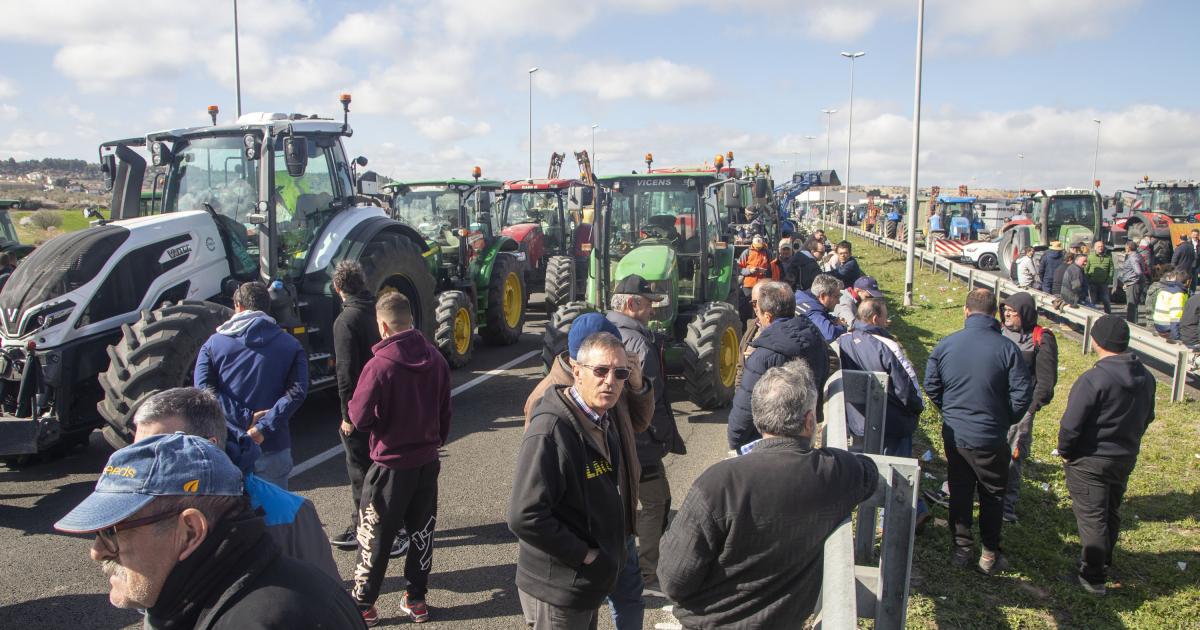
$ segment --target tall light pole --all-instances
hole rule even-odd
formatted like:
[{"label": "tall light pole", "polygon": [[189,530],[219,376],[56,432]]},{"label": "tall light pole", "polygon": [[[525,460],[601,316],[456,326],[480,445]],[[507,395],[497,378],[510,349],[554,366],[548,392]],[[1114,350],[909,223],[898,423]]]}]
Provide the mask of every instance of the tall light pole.
[{"label": "tall light pole", "polygon": [[240,83],[240,61],[239,46],[238,23],[237,0],[233,0],[233,13],[234,33],[235,55],[235,74],[236,96],[236,108],[237,116],[240,117],[242,113],[242,105]]},{"label": "tall light pole", "polygon": [[533,148],[532,144],[533,140],[532,129],[532,82],[534,73],[538,71],[539,67],[532,67],[528,70],[529,82],[529,106],[528,110],[529,114],[529,126],[528,130],[529,136],[529,170],[528,177],[532,180],[532,158]]},{"label": "tall light pole", "polygon": [[1023,162],[1025,155],[1022,153],[1018,153],[1017,156],[1019,163],[1019,167],[1018,184],[1017,193],[1019,197],[1023,188]]},{"label": "tall light pole", "polygon": [[[827,116],[827,126],[826,131],[827,147],[825,165],[825,170],[829,172],[830,168],[831,127],[831,116],[839,110],[830,108],[821,110]],[[821,186],[821,207],[820,214],[823,221],[825,207],[824,204],[825,198],[826,186]]]},{"label": "tall light pole", "polygon": [[854,89],[854,60],[866,54],[862,51],[853,53],[841,52],[841,55],[849,60],[850,64],[850,100],[848,118],[846,177],[845,181],[843,215],[843,241],[848,237],[848,197],[851,179],[851,157],[852,135],[852,124]]},{"label": "tall light pole", "polygon": [[600,126],[597,124],[591,124],[591,131],[592,136],[591,141],[591,147],[592,151],[591,156],[592,160],[592,169],[593,173],[597,173],[598,166],[598,160],[596,156],[595,145],[595,137],[596,129]]},{"label": "tall light pole", "polygon": [[1095,189],[1096,187],[1096,177],[1097,173],[1099,149],[1101,125],[1101,120],[1097,118],[1092,121],[1097,125],[1096,130],[1095,152],[1092,176],[1092,184]]},{"label": "tall light pole", "polygon": [[808,146],[809,152],[807,169],[811,171],[812,169],[813,142],[817,137],[812,135],[805,135],[804,137],[809,141]]},{"label": "tall light pole", "polygon": [[907,218],[906,241],[905,281],[903,304],[910,307],[913,303],[915,273],[915,244],[916,216],[919,210],[919,192],[918,185],[922,71],[923,51],[923,34],[924,0],[918,0],[917,32],[916,37],[913,122],[909,200]]}]

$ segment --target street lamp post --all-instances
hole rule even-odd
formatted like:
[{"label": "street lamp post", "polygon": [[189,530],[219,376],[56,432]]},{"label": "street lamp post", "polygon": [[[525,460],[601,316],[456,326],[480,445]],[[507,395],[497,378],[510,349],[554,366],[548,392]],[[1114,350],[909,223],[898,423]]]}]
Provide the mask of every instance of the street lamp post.
[{"label": "street lamp post", "polygon": [[851,179],[851,157],[852,135],[853,102],[854,94],[854,60],[866,54],[862,51],[853,53],[845,52],[841,52],[841,55],[850,61],[850,100],[848,118],[847,151],[847,160],[845,186],[844,192],[843,221],[843,241],[848,237],[848,197]]},{"label": "street lamp post", "polygon": [[529,82],[529,105],[528,109],[529,115],[529,125],[528,129],[529,137],[529,160],[528,165],[529,170],[528,177],[532,180],[532,156],[533,150],[532,141],[532,82],[534,73],[538,71],[539,67],[532,67],[528,70]]},{"label": "street lamp post", "polygon": [[916,216],[919,210],[919,190],[918,185],[920,125],[922,85],[924,0],[918,0],[918,7],[915,60],[913,127],[912,135],[911,166],[906,236],[905,281],[903,300],[904,306],[912,306],[913,300],[915,273],[915,246]]},{"label": "street lamp post", "polygon": [[1017,156],[1019,163],[1019,167],[1018,184],[1017,193],[1019,197],[1023,189],[1023,161],[1025,157],[1023,153],[1018,153]]},{"label": "street lamp post", "polygon": [[242,113],[242,104],[240,84],[240,57],[239,46],[238,21],[237,0],[233,0],[233,7],[234,36],[235,54],[235,75],[236,97],[236,106],[237,116],[240,117]]},{"label": "street lamp post", "polygon": [[596,129],[600,126],[597,124],[591,124],[591,147],[592,151],[591,155],[592,169],[593,173],[598,173],[598,161],[595,148],[595,137]]},{"label": "street lamp post", "polygon": [[1092,183],[1093,187],[1097,187],[1095,181],[1096,183],[1100,138],[1101,120],[1097,118],[1092,121],[1097,125],[1096,130],[1095,150],[1092,177]]},{"label": "street lamp post", "polygon": [[807,135],[803,136],[809,141],[808,145],[809,152],[807,169],[811,171],[812,169],[813,142],[817,137],[812,135]]},{"label": "street lamp post", "polygon": [[[826,171],[830,170],[831,124],[831,116],[839,110],[834,109],[823,109],[822,112],[827,116],[827,125],[826,132],[827,146],[825,166]],[[820,214],[823,222],[825,209],[824,203],[825,199],[826,186],[821,186],[821,205]]]}]

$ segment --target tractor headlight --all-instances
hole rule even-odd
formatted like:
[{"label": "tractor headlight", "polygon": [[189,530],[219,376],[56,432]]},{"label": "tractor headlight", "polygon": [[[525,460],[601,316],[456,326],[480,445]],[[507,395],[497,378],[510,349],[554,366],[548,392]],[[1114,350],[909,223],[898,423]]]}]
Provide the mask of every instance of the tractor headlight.
[{"label": "tractor headlight", "polygon": [[44,330],[62,323],[66,321],[73,311],[75,304],[68,300],[52,305],[34,317],[37,325],[37,330]]}]

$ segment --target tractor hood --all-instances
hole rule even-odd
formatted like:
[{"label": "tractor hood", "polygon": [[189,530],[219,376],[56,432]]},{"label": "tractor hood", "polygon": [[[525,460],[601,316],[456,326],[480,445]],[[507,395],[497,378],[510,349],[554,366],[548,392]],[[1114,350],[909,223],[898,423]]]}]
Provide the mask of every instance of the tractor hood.
[{"label": "tractor hood", "polygon": [[1058,236],[1051,235],[1051,240],[1060,240],[1064,245],[1068,247],[1077,243],[1086,243],[1090,245],[1095,239],[1092,230],[1085,226],[1073,225],[1065,225],[1060,228]]},{"label": "tractor hood", "polygon": [[676,253],[667,245],[647,245],[635,248],[619,261],[612,279],[614,283],[627,276],[634,274],[640,275],[649,282],[673,280],[676,263]]}]

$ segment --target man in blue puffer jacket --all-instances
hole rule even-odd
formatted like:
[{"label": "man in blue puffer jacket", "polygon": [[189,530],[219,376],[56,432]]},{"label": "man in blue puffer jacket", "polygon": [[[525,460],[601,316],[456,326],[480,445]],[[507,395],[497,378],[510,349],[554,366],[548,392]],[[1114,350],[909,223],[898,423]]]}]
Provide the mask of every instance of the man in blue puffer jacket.
[{"label": "man in blue puffer jacket", "polygon": [[846,332],[848,322],[843,322],[837,319],[831,314],[831,310],[839,303],[844,285],[839,279],[829,274],[821,274],[814,279],[809,291],[800,291],[795,294],[795,307],[798,314],[809,319],[816,325],[826,342],[831,342]]},{"label": "man in blue puffer jacket", "polygon": [[214,394],[221,403],[228,423],[239,435],[246,434],[262,448],[262,455],[255,463],[254,471],[256,475],[286,490],[292,465],[289,420],[306,398],[308,383],[307,356],[298,340],[278,326],[269,314],[270,299],[266,286],[259,282],[248,282],[237,288],[233,299],[236,314],[205,342],[198,356],[193,385]]},{"label": "man in blue puffer jacket", "polygon": [[803,360],[813,372],[819,397],[823,389],[829,371],[828,346],[817,327],[808,318],[795,316],[795,298],[788,284],[778,281],[756,283],[751,297],[756,319],[764,330],[749,345],[754,349],[746,360],[742,378],[735,393],[728,421],[728,441],[731,450],[736,450],[762,437],[754,426],[751,410],[751,393],[759,378],[769,369],[796,359]]}]

